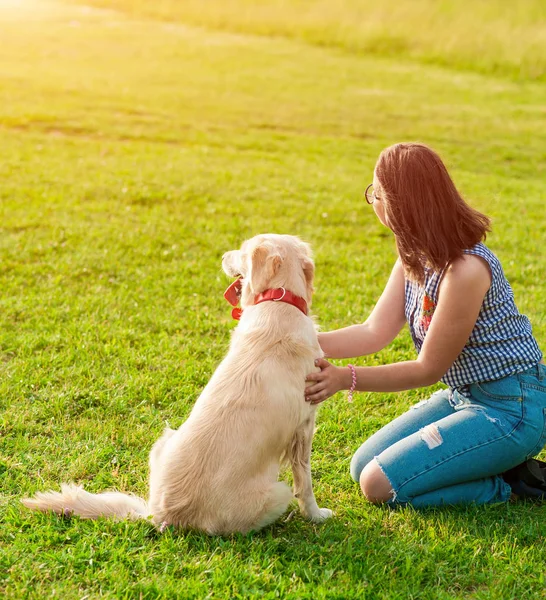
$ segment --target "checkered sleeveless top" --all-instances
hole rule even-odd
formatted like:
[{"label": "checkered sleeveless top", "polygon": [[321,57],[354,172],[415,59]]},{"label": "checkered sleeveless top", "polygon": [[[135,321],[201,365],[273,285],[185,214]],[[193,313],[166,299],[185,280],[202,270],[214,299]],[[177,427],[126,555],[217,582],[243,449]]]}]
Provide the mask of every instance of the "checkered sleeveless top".
[{"label": "checkered sleeveless top", "polygon": [[[456,360],[440,381],[452,388],[459,388],[476,382],[489,381],[522,372],[535,365],[541,360],[542,354],[533,335],[530,323],[527,317],[519,313],[514,302],[513,291],[505,276],[499,260],[482,242],[463,252],[479,256],[486,260],[491,270],[492,280],[490,287],[486,294],[474,328],[464,348]],[[416,350],[420,352],[438,300],[438,292],[445,269],[439,272],[426,271],[424,285],[405,279],[405,313]]]}]

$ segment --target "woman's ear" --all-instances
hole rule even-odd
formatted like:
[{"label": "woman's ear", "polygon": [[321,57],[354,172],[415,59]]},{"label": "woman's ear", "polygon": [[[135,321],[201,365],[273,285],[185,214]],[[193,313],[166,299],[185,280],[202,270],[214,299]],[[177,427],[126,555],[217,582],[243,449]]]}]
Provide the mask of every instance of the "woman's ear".
[{"label": "woman's ear", "polygon": [[257,294],[268,288],[272,279],[277,273],[282,263],[282,258],[280,254],[264,243],[254,248],[250,256],[250,262],[249,281],[252,293]]}]

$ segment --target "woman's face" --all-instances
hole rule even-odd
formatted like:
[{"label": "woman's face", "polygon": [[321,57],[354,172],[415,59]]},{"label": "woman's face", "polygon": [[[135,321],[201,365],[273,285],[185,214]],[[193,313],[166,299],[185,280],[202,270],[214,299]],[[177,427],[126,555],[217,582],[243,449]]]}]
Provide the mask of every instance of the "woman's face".
[{"label": "woman's face", "polygon": [[373,186],[375,194],[375,200],[372,206],[376,215],[379,220],[384,226],[389,227],[386,215],[385,208],[385,204],[383,196],[383,190],[379,182],[374,171]]}]

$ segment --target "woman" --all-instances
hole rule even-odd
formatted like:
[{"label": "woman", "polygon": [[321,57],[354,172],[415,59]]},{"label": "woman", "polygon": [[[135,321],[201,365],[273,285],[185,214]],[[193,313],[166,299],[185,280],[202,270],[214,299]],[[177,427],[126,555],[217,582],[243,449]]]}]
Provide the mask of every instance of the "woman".
[{"label": "woman", "polygon": [[381,223],[393,231],[399,255],[382,295],[365,323],[319,334],[320,345],[328,358],[348,358],[375,353],[391,343],[407,321],[418,356],[415,360],[373,367],[337,367],[320,358],[316,363],[322,371],[307,376],[306,400],[317,404],[343,388],[352,391],[393,392],[428,386],[441,380],[448,388],[437,392],[374,434],[354,454],[350,472],[368,500],[378,503],[409,504],[419,507],[453,504],[503,502],[510,498],[512,490],[500,474],[539,452],[546,442],[546,370],[529,322],[515,307],[512,290],[495,255],[482,243],[490,226],[489,218],[467,205],[456,189],[440,157],[426,145],[402,142],[386,149],[380,155],[366,197]]}]

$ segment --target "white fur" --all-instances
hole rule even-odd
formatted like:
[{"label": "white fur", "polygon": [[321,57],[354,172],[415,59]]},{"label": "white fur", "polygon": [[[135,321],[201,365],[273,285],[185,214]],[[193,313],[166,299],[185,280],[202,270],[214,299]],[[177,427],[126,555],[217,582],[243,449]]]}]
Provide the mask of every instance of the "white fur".
[{"label": "white fur", "polygon": [[318,507],[313,494],[310,467],[310,456],[316,408],[304,401],[305,376],[314,369],[314,359],[322,355],[313,321],[298,309],[285,303],[269,301],[253,306],[254,296],[267,288],[283,287],[311,302],[314,268],[308,246],[295,237],[266,234],[247,240],[239,250],[225,253],[222,266],[228,275],[243,275],[242,307],[245,311],[232,336],[229,351],[196,402],[190,415],[178,430],[167,429],[151,450],[149,501],[119,493],[89,494],[80,487],[62,485],[62,493],[46,492],[22,501],[29,508],[91,518],[110,516],[121,518],[151,518],[156,525],[198,529],[215,535],[256,530],[275,521],[286,509],[292,498],[292,492],[286,484],[278,481],[280,463],[285,458],[291,463],[294,477],[294,493],[305,516],[316,522],[329,518],[331,511]]}]

